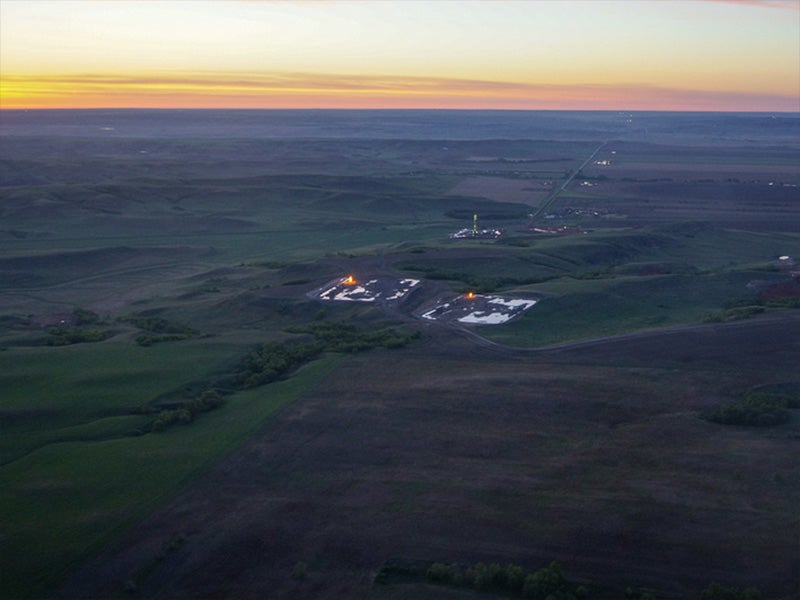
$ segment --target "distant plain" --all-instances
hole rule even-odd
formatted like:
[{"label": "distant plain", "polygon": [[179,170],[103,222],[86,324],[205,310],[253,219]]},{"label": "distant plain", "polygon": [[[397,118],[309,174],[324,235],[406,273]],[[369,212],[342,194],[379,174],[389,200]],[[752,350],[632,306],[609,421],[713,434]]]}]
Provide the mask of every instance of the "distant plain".
[{"label": "distant plain", "polygon": [[[610,599],[628,587],[666,598],[694,598],[711,582],[758,588],[770,599],[799,595],[800,414],[778,427],[730,427],[703,419],[704,413],[769,384],[800,385],[800,297],[789,260],[800,260],[800,124],[797,114],[547,113],[443,111],[3,111],[0,115],[0,506],[4,568],[0,587],[10,597],[279,597],[439,597],[443,589],[424,580],[375,583],[386,561],[516,563],[532,571],[558,559],[570,577]],[[352,353],[330,350],[270,383],[242,390],[229,382],[253,349],[264,343],[296,344],[310,337],[296,328],[329,323],[419,336],[405,347]],[[536,306],[505,325],[474,327],[425,322],[416,317],[427,302],[470,291],[540,298]],[[422,278],[419,288],[398,304],[363,305],[314,301],[307,293],[326,282],[347,275]],[[153,420],[211,390],[223,393],[223,405],[161,432]],[[448,234],[471,225],[475,213],[481,223],[504,229],[500,239],[448,239]]]}]

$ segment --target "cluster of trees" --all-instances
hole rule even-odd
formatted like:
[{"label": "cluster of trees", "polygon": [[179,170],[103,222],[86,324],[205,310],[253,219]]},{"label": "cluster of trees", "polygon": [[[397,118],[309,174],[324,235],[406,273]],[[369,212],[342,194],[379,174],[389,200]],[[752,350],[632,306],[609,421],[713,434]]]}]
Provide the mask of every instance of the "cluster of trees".
[{"label": "cluster of trees", "polygon": [[287,332],[301,334],[310,334],[315,339],[307,342],[270,342],[249,353],[240,364],[233,378],[233,386],[238,389],[245,389],[255,387],[281,379],[304,364],[316,358],[324,352],[343,352],[354,353],[378,347],[391,348],[401,348],[419,337],[419,333],[401,334],[390,328],[363,331],[351,324],[341,322],[319,321],[307,325],[288,328]]},{"label": "cluster of trees", "polygon": [[794,296],[784,296],[786,297],[771,298],[764,301],[765,305],[776,308],[800,308],[800,297]]},{"label": "cluster of trees", "polygon": [[220,407],[224,404],[224,397],[216,390],[206,390],[195,398],[182,402],[179,406],[161,411],[151,425],[151,430],[156,432],[165,430],[175,425],[183,425],[191,423],[197,414],[210,411]]},{"label": "cluster of trees", "polygon": [[52,346],[61,346],[82,343],[93,343],[102,341],[114,336],[114,332],[109,330],[90,329],[84,328],[84,326],[101,324],[100,316],[96,313],[87,309],[76,308],[72,313],[69,326],[56,327],[48,329],[48,333],[52,336],[47,341],[47,345]]},{"label": "cluster of trees", "polygon": [[763,597],[759,590],[752,588],[741,590],[734,588],[725,587],[717,583],[712,583],[701,593],[701,600],[762,600]]},{"label": "cluster of trees", "polygon": [[745,319],[757,314],[763,313],[767,308],[800,308],[800,297],[788,295],[784,296],[769,297],[761,295],[763,297],[749,297],[730,301],[726,303],[724,310],[719,312],[706,315],[704,322],[724,322]]},{"label": "cluster of trees", "polygon": [[322,344],[324,351],[354,353],[380,347],[392,349],[401,348],[420,337],[419,331],[409,334],[401,334],[391,328],[387,328],[364,331],[349,323],[328,321],[319,321],[306,325],[287,328],[289,333],[311,334],[316,342]]},{"label": "cluster of trees", "polygon": [[[307,326],[292,328],[292,332],[312,335],[314,339],[310,341],[271,342],[263,344],[245,356],[232,375],[215,385],[229,391],[253,388],[282,379],[300,367],[327,351],[336,352],[355,352],[376,347],[398,348],[419,337],[419,333],[399,334],[391,329],[360,331],[354,326],[346,323],[320,321]],[[163,431],[176,425],[190,424],[199,413],[208,412],[224,405],[224,396],[216,389],[207,389],[195,397],[173,405],[159,412],[149,427],[149,431]],[[158,327],[163,327],[163,320],[152,320],[160,323]],[[153,409],[146,406],[145,411],[149,412]]]},{"label": "cluster of trees", "polygon": [[[426,568],[415,561],[411,562],[398,560],[385,564],[376,578],[376,583],[386,584],[393,580],[417,579],[423,574],[429,583],[468,588],[501,596],[537,600],[581,600],[595,597],[594,592],[582,585],[577,586],[565,577],[559,562],[551,562],[548,566],[533,572],[528,572],[520,566],[512,564],[503,567],[497,563],[488,564],[481,562],[471,566],[436,562]],[[756,588],[750,588],[743,590],[712,583],[702,593],[699,600],[762,600],[762,595]],[[628,600],[657,600],[653,590],[636,590],[629,587],[618,593],[618,597]],[[601,595],[606,598],[610,590],[604,589]]]},{"label": "cluster of trees", "polygon": [[234,376],[233,384],[236,389],[247,389],[270,383],[279,379],[320,355],[323,350],[323,346],[317,342],[295,344],[279,342],[269,342],[248,354],[240,364]]},{"label": "cluster of trees", "polygon": [[49,329],[48,333],[52,336],[47,340],[47,344],[51,346],[59,346],[83,343],[90,343],[99,342],[112,337],[114,333],[108,330],[86,329],[77,327],[61,327]]},{"label": "cluster of trees", "polygon": [[135,339],[136,343],[141,346],[146,347],[152,346],[153,344],[171,341],[179,341],[187,339],[193,336],[185,334],[154,334],[146,333],[138,335]]},{"label": "cluster of trees", "polygon": [[135,338],[136,343],[146,347],[158,343],[170,341],[178,341],[191,338],[197,336],[200,332],[184,324],[171,322],[163,318],[153,317],[128,317],[120,320],[129,323],[146,332],[139,335]]},{"label": "cluster of trees", "polygon": [[738,400],[705,414],[705,418],[710,421],[723,424],[753,426],[772,426],[788,422],[791,417],[790,409],[800,408],[800,396],[796,395],[776,393],[760,393],[756,392],[749,394]]},{"label": "cluster of trees", "polygon": [[196,334],[199,333],[187,325],[179,323],[175,323],[159,317],[130,317],[122,319],[123,321],[131,324],[140,329],[155,333]]},{"label": "cluster of trees", "polygon": [[721,312],[709,314],[704,317],[703,321],[709,323],[719,323],[747,319],[754,315],[762,313],[766,310],[763,305],[754,304],[746,306],[738,306],[727,308]]},{"label": "cluster of trees", "polygon": [[427,571],[426,576],[429,581],[441,584],[470,587],[483,591],[505,592],[528,599],[537,600],[576,600],[587,596],[587,590],[581,586],[577,588],[564,577],[560,564],[555,562],[533,573],[527,573],[521,566],[511,565],[503,567],[496,563],[487,564],[480,562],[473,566],[464,568],[456,564],[434,563]]}]

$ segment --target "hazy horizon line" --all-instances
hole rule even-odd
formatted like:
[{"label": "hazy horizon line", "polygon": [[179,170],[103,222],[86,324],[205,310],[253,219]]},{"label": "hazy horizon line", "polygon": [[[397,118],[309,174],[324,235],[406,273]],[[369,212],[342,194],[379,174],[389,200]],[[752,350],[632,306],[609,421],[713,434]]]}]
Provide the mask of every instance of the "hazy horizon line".
[{"label": "hazy horizon line", "polygon": [[589,108],[486,108],[430,107],[401,108],[395,107],[305,107],[299,108],[289,107],[137,107],[60,107],[0,108],[0,113],[23,112],[81,112],[104,111],[111,112],[128,111],[151,112],[318,112],[557,112],[580,113],[688,113],[721,114],[770,114],[775,113],[800,115],[800,110],[786,110],[782,109],[760,110],[680,109],[663,109]]}]

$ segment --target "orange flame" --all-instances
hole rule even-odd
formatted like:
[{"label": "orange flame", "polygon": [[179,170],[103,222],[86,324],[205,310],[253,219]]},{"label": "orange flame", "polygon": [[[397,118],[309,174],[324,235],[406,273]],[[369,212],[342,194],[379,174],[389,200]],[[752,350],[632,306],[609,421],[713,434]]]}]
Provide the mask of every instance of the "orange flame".
[{"label": "orange flame", "polygon": [[356,284],[356,281],[353,275],[349,275],[344,281],[345,284],[348,285],[352,285]]},{"label": "orange flame", "polygon": [[469,293],[468,291],[467,298],[469,299],[473,299],[475,296],[474,292],[470,291]]}]

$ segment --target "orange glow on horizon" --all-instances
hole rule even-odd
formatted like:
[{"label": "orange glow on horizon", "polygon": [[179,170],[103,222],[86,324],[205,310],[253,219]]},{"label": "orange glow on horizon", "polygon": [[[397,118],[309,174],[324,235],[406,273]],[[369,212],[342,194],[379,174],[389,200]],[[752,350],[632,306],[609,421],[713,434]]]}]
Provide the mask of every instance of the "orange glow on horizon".
[{"label": "orange glow on horizon", "polygon": [[223,109],[410,109],[800,111],[800,4],[795,0],[573,0],[520,2],[513,0],[417,1],[412,12],[401,2],[364,2],[360,0],[289,2],[230,0],[36,0],[0,0],[0,109],[140,108]]},{"label": "orange glow on horizon", "polygon": [[644,85],[570,85],[540,84],[424,77],[374,76],[355,76],[320,74],[224,74],[199,72],[155,75],[4,75],[0,84],[0,109],[172,108],[289,109],[319,108],[344,109],[495,109],[528,110],[735,110],[798,111],[797,98],[778,94],[673,89]]}]

